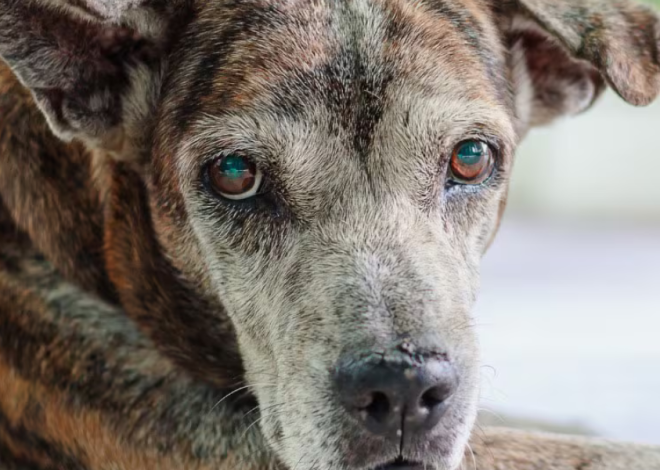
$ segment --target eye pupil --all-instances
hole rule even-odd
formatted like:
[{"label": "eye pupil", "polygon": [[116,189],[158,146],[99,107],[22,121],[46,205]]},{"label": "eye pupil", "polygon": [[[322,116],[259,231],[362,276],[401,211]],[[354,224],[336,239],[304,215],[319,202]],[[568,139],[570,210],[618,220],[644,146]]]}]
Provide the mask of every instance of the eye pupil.
[{"label": "eye pupil", "polygon": [[245,172],[249,170],[249,166],[245,159],[241,157],[235,155],[231,155],[221,160],[220,167],[221,171],[228,177],[233,178],[237,178],[242,176]]},{"label": "eye pupil", "polygon": [[473,142],[469,142],[461,146],[458,151],[458,156],[463,163],[470,166],[479,164],[484,155],[487,151],[481,143]]},{"label": "eye pupil", "polygon": [[481,184],[487,180],[492,174],[495,166],[495,162],[492,149],[487,143],[475,140],[471,140],[458,145],[455,149],[452,155],[451,165],[451,177],[455,182],[474,185]]},{"label": "eye pupil", "polygon": [[252,191],[258,189],[260,175],[255,164],[246,158],[239,155],[232,154],[216,160],[210,166],[209,171],[209,180],[211,185],[216,192],[225,197],[232,199],[244,199],[253,196]]}]

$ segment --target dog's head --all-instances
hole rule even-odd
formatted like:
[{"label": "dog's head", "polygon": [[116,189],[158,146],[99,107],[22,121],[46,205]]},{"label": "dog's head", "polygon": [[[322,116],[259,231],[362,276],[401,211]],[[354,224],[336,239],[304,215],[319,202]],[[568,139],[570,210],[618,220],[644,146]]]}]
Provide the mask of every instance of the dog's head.
[{"label": "dog's head", "polygon": [[[217,382],[226,338],[226,316],[236,334],[248,384],[260,402],[262,430],[281,461],[291,469],[375,469],[398,461],[399,468],[454,468],[459,462],[476,414],[479,376],[478,351],[470,314],[479,284],[479,261],[495,232],[506,200],[507,183],[516,145],[530,127],[587,109],[607,84],[633,105],[649,104],[660,91],[660,21],[650,10],[625,1],[345,0],[124,1],[120,2],[45,0],[38,2],[4,0],[0,2],[0,53],[32,93],[57,136],[84,140],[96,153],[125,162],[134,170],[114,169],[115,190],[107,205],[116,205],[139,184],[125,175],[138,172],[145,185],[151,225],[167,262],[157,267],[129,242],[120,246],[130,268],[116,268],[118,254],[108,262],[123,300],[135,295],[135,286],[171,264],[198,298],[167,314],[158,307],[173,294],[161,285],[140,299],[136,318],[174,359],[207,380]],[[110,225],[109,243],[141,233],[135,225],[120,222],[139,209],[125,204]],[[216,305],[197,315],[191,305]]]}]

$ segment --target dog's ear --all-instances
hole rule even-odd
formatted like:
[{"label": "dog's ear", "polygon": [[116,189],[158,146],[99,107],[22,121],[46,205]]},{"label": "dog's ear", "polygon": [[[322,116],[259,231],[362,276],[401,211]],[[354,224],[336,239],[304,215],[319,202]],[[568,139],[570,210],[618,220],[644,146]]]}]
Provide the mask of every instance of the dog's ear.
[{"label": "dog's ear", "polygon": [[650,104],[660,93],[660,18],[651,9],[627,0],[514,0],[500,3],[509,21],[508,36],[512,52],[514,80],[519,98],[518,108],[522,118],[531,126],[545,124],[562,115],[579,113],[589,108],[608,83],[625,101],[638,106]]},{"label": "dog's ear", "polygon": [[63,140],[81,139],[91,147],[100,147],[123,157],[131,157],[139,152],[140,138],[144,133],[141,124],[150,112],[158,91],[164,64],[163,56],[168,36],[168,16],[173,15],[179,1],[157,2],[144,0],[0,0],[0,57],[8,64],[25,87],[29,89],[55,134]]}]

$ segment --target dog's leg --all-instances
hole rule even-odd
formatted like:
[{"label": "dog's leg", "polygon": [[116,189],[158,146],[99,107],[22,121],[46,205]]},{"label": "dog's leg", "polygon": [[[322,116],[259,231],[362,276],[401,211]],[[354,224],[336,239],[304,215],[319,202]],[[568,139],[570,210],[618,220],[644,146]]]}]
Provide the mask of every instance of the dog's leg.
[{"label": "dog's leg", "polygon": [[475,431],[471,445],[472,453],[468,450],[463,465],[463,469],[488,470],[653,470],[660,469],[660,448],[611,442],[602,440],[578,437],[526,432],[499,428],[485,428],[481,431]]},{"label": "dog's leg", "polygon": [[272,458],[257,426],[248,427],[258,418],[253,402],[240,393],[229,396],[227,392],[194,380],[159,353],[122,312],[67,282],[39,255],[9,231],[0,234],[0,364],[0,462],[17,462],[35,468],[95,469],[112,468],[119,470],[168,469],[260,470],[272,468]]}]

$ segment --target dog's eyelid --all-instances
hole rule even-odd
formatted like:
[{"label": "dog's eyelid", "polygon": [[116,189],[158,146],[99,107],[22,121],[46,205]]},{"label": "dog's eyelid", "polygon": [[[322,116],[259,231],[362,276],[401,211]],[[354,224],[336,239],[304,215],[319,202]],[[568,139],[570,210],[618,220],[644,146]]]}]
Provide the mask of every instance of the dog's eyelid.
[{"label": "dog's eyelid", "polygon": [[231,155],[236,155],[247,159],[256,164],[262,171],[266,165],[267,160],[261,152],[255,149],[249,149],[245,147],[235,146],[236,147],[228,146],[220,149],[211,150],[211,151],[204,152],[204,156],[201,162],[201,166],[207,165],[218,159],[230,156]]},{"label": "dog's eyelid", "polygon": [[277,172],[273,165],[273,160],[265,152],[251,148],[235,146],[227,146],[219,150],[215,150],[203,152],[203,157],[197,165],[203,171],[216,160],[233,155],[237,155],[253,162],[263,174],[264,180],[268,179],[269,181],[276,180],[276,176]]},{"label": "dog's eyelid", "polygon": [[454,139],[453,145],[456,145],[467,140],[480,140],[489,144],[495,149],[500,150],[506,146],[507,138],[507,134],[506,129],[485,121],[478,122],[473,122],[464,128],[460,137]]},{"label": "dog's eyelid", "polygon": [[474,140],[475,141],[480,141],[484,142],[490,146],[494,150],[499,153],[506,147],[502,139],[491,133],[487,133],[483,132],[473,132],[465,134],[459,139],[452,143],[452,144],[448,147],[452,149],[459,145],[463,142]]}]

